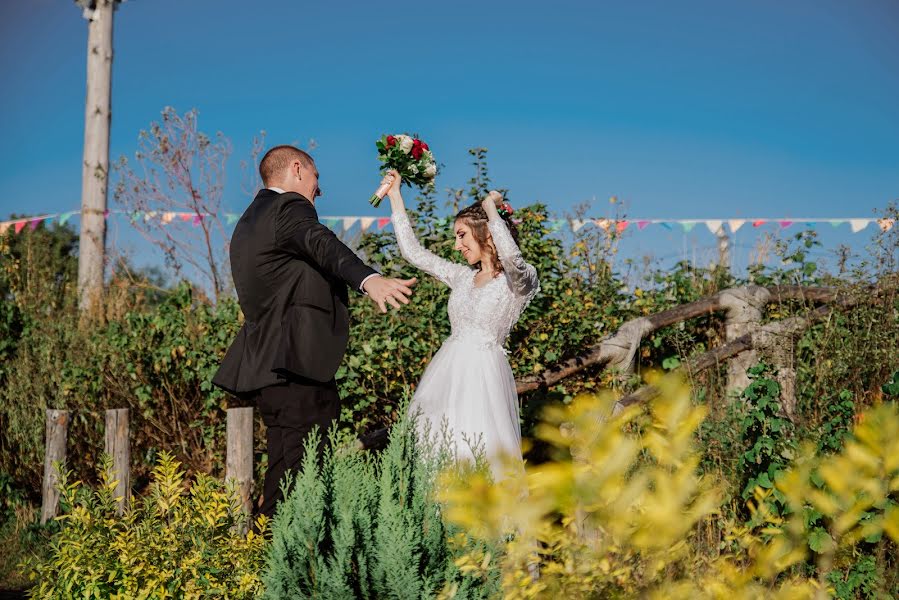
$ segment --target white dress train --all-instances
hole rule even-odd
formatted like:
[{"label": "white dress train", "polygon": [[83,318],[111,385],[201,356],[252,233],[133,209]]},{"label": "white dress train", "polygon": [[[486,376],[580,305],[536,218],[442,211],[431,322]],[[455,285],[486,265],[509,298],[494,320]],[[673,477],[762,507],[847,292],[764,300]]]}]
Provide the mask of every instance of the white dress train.
[{"label": "white dress train", "polygon": [[433,276],[451,288],[448,304],[451,332],[425,370],[410,405],[410,411],[419,413],[419,432],[428,430],[432,436],[440,434],[445,426],[457,459],[473,459],[472,445],[485,453],[495,480],[501,478],[505,457],[521,458],[519,412],[515,381],[503,345],[525,307],[540,289],[534,266],[525,262],[505,223],[501,220],[487,223],[504,272],[482,287],[475,286],[476,271],[470,267],[443,259],[423,248],[418,241],[407,214],[393,214],[392,220],[401,254],[410,263]]}]

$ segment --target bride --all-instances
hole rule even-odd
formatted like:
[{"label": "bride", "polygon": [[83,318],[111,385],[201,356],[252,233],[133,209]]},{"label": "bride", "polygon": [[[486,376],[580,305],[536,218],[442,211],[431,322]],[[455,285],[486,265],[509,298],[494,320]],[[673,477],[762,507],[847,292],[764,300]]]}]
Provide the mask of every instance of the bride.
[{"label": "bride", "polygon": [[392,221],[401,255],[413,265],[435,277],[451,289],[448,306],[452,332],[428,365],[414,395],[409,411],[419,414],[419,427],[421,431],[440,432],[445,425],[458,459],[474,459],[474,450],[484,451],[495,479],[501,479],[504,456],[521,458],[519,414],[515,380],[502,346],[522,312],[539,290],[536,269],[524,261],[516,241],[517,231],[510,218],[511,211],[498,192],[493,191],[482,201],[459,211],[454,221],[455,247],[468,262],[468,266],[445,260],[426,250],[418,242],[406,211],[400,190],[401,178],[396,171],[390,170],[382,183],[390,183],[389,196],[392,212]]}]

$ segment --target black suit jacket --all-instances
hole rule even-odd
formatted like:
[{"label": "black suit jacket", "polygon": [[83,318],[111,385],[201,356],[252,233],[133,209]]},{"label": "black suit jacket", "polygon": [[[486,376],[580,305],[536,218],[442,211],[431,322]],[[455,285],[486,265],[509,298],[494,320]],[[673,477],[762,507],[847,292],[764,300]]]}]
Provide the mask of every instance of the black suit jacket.
[{"label": "black suit jacket", "polygon": [[363,280],[376,271],[366,265],[325,226],[320,223],[314,205],[303,196],[291,192],[280,194],[270,189],[262,189],[237,223],[231,240],[230,259],[233,278],[245,321],[213,379],[214,384],[237,396],[282,382],[293,375],[326,383],[333,378],[345,352],[349,334],[348,296],[347,285],[358,291]]}]

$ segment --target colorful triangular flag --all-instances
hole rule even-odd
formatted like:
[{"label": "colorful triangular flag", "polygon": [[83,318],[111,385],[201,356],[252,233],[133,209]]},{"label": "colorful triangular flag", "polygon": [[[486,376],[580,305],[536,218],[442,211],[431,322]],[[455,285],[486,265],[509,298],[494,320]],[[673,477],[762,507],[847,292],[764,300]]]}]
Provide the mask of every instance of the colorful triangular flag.
[{"label": "colorful triangular flag", "polygon": [[627,228],[629,224],[629,222],[625,220],[621,220],[616,222],[616,230],[619,234],[620,233],[624,232]]},{"label": "colorful triangular flag", "polygon": [[787,220],[782,220],[778,222],[780,223],[779,224],[782,229],[786,229],[787,228],[793,224],[793,221]]},{"label": "colorful triangular flag", "polygon": [[340,219],[336,218],[324,218],[323,221],[326,226],[330,229],[335,232],[339,232]]},{"label": "colorful triangular flag", "polygon": [[608,219],[593,219],[592,222],[598,227],[606,231],[610,229],[612,222]]},{"label": "colorful triangular flag", "polygon": [[375,222],[375,218],[371,217],[360,217],[360,227],[362,232],[364,232]]},{"label": "colorful triangular flag", "polygon": [[225,217],[227,225],[232,225],[239,220],[240,217],[241,216],[235,213],[225,213]]},{"label": "colorful triangular flag", "polygon": [[723,226],[723,222],[720,220],[706,220],[705,223],[706,226],[711,233],[716,234],[721,230]]},{"label": "colorful triangular flag", "polygon": [[343,230],[346,231],[350,230],[358,219],[357,217],[344,217],[342,220]]},{"label": "colorful triangular flag", "polygon": [[573,219],[569,222],[571,223],[571,228],[573,232],[577,232],[580,229],[585,225],[585,221],[580,219]]},{"label": "colorful triangular flag", "polygon": [[565,226],[566,222],[564,219],[549,220],[549,232],[554,233],[558,231]]},{"label": "colorful triangular flag", "polygon": [[752,226],[755,227],[759,227],[767,222],[767,220],[761,219],[760,220],[756,220],[752,222]]},{"label": "colorful triangular flag", "polygon": [[863,230],[870,224],[871,220],[869,219],[853,219],[849,221],[852,233],[857,233]]},{"label": "colorful triangular flag", "polygon": [[382,229],[391,222],[391,219],[387,217],[383,217],[377,219],[378,229],[380,230]]},{"label": "colorful triangular flag", "polygon": [[894,219],[890,218],[882,218],[877,221],[879,226],[883,232],[887,232],[893,227],[894,223]]},{"label": "colorful triangular flag", "polygon": [[841,225],[846,222],[843,220],[830,220],[830,224],[835,228]]},{"label": "colorful triangular flag", "polygon": [[728,224],[732,233],[735,233],[747,222],[743,219],[732,219],[728,221]]},{"label": "colorful triangular flag", "polygon": [[639,230],[643,230],[649,223],[650,225],[650,221],[646,220],[640,220],[638,221],[637,222],[637,226]]},{"label": "colorful triangular flag", "polygon": [[680,221],[680,223],[682,227],[685,232],[689,232],[695,227],[696,223],[695,221]]},{"label": "colorful triangular flag", "polygon": [[672,230],[672,224],[668,222],[663,221],[658,223],[660,225],[666,229],[671,230]]},{"label": "colorful triangular flag", "polygon": [[20,221],[14,224],[14,230],[16,234],[19,234],[22,230],[27,224],[27,221]]}]

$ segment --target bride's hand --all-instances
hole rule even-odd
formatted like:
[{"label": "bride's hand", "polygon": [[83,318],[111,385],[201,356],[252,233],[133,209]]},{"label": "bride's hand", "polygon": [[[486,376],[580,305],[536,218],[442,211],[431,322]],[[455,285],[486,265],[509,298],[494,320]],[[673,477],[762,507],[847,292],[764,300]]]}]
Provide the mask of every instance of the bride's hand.
[{"label": "bride's hand", "polygon": [[498,208],[503,202],[503,196],[498,192],[492,189],[488,194],[481,202],[482,207],[489,218],[499,217]]},{"label": "bride's hand", "polygon": [[387,193],[392,198],[400,195],[400,190],[402,179],[398,172],[394,169],[389,169],[386,173],[382,181],[382,184],[389,182],[390,186]]}]

